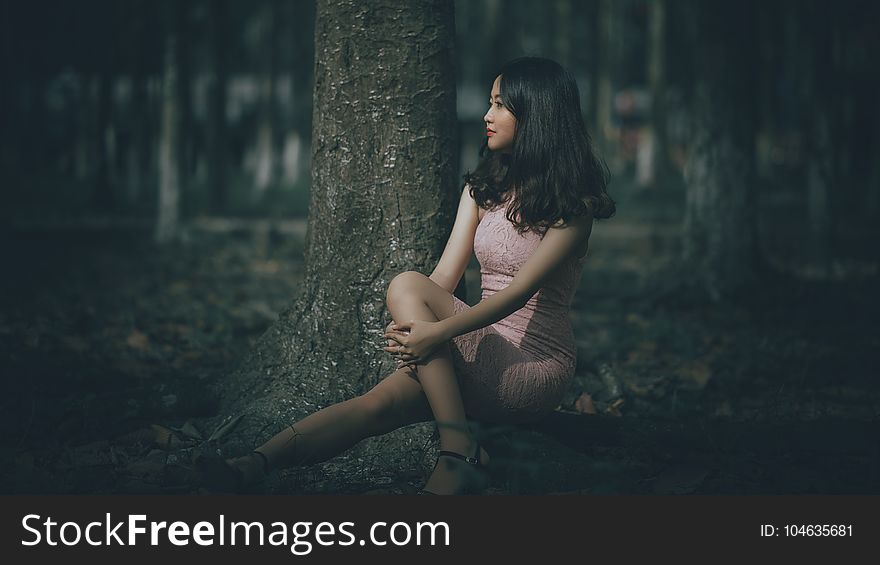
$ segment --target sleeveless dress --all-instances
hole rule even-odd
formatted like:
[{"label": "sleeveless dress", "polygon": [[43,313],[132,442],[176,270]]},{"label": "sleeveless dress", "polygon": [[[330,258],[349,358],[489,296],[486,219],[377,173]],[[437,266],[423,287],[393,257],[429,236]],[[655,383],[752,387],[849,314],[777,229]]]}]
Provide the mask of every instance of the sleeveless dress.
[{"label": "sleeveless dress", "polygon": [[[587,254],[579,258],[568,258],[522,308],[496,323],[453,338],[451,345],[452,357],[466,412],[472,419],[500,423],[514,423],[535,420],[555,409],[572,380],[576,364],[576,349],[569,313],[572,300],[579,283]],[[531,231],[521,235],[506,217],[507,205],[502,204],[485,213],[475,233],[474,251],[481,267],[482,300],[507,286],[541,241],[542,235]],[[455,315],[471,308],[468,304],[453,296]]]}]

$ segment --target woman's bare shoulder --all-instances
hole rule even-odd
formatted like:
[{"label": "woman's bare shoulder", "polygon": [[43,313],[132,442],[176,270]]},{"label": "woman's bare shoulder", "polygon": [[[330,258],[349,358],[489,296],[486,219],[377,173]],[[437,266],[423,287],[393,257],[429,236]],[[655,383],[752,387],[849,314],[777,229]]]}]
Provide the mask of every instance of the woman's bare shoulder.
[{"label": "woman's bare shoulder", "polygon": [[470,189],[470,185],[466,183],[463,189],[463,193],[470,201],[477,210],[478,212],[478,223],[482,220],[487,210],[479,206],[476,202],[471,195]]}]

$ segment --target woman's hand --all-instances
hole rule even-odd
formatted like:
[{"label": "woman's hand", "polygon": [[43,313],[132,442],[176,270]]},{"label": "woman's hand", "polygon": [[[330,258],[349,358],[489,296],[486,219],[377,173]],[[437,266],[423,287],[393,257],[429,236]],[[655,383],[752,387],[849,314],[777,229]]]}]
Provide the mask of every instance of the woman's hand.
[{"label": "woman's hand", "polygon": [[385,334],[386,339],[393,340],[395,344],[382,349],[397,357],[400,362],[407,365],[425,362],[446,340],[440,330],[440,326],[438,322],[411,320],[407,322],[389,324],[389,330]]},{"label": "woman's hand", "polygon": [[394,330],[396,323],[393,319],[385,329],[384,337],[387,339],[387,346],[383,348],[386,351],[391,353],[396,359],[398,369],[405,366],[411,366],[411,364],[403,361],[397,356],[397,348],[399,344],[398,340],[409,335],[408,332]]}]

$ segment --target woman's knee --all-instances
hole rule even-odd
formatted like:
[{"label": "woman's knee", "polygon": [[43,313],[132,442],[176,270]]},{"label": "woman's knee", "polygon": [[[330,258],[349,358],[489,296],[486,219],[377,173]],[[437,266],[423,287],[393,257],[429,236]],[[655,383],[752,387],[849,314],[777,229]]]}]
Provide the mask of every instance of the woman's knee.
[{"label": "woman's knee", "polygon": [[426,276],[416,271],[407,271],[396,275],[390,282],[386,294],[386,302],[396,300],[406,296],[414,294],[414,291]]}]

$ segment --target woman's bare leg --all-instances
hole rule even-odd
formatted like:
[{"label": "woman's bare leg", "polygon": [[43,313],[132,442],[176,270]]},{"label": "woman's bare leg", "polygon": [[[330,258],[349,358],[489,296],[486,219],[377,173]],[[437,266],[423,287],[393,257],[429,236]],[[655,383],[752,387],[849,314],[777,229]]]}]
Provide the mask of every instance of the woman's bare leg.
[{"label": "woman's bare leg", "polygon": [[[453,364],[448,342],[441,347],[425,361],[417,365],[417,375],[438,426],[441,448],[472,457],[476,444],[469,428],[460,391]],[[438,304],[444,297],[424,297],[425,290],[432,292],[431,287],[425,284],[421,275],[407,273],[407,277],[396,278],[389,287],[387,305],[394,320],[411,320],[438,321],[443,314],[451,315],[452,304],[447,292],[445,298],[448,304]],[[460,460],[442,457],[424,488],[437,494],[459,492],[465,479]],[[447,311],[438,316],[430,306],[433,299],[435,308],[447,307]]]},{"label": "woman's bare leg", "polygon": [[269,459],[272,466],[281,467],[311,464],[324,461],[350,448],[364,438],[387,433],[405,425],[430,419],[432,414],[430,408],[418,382],[407,375],[410,369],[399,369],[384,379],[369,392],[361,396],[332,405],[310,415],[282,431],[259,448]]},{"label": "woman's bare leg", "polygon": [[[329,406],[310,415],[286,428],[271,438],[256,450],[265,455],[271,468],[284,468],[300,465],[306,465],[324,461],[345,451],[367,437],[382,435],[407,425],[433,419],[433,414],[420,384],[414,377],[411,369],[406,367],[397,370],[384,379],[364,395]],[[262,458],[247,455],[229,461],[245,473],[245,482],[250,483],[259,479],[264,473]]]},{"label": "woman's bare leg", "polygon": [[[417,381],[413,379],[409,368],[400,369],[382,381],[367,394],[323,409],[286,428],[257,449],[267,457],[271,467],[280,468],[323,461],[342,452],[367,437],[386,433],[405,425],[434,418],[437,422],[441,441],[441,448],[469,455],[473,454],[474,444],[467,423],[460,393],[447,344],[417,368]],[[433,321],[453,315],[452,301],[449,293],[419,273],[409,272],[394,278],[388,292],[388,306],[394,320],[414,319]],[[456,492],[461,485],[460,461],[443,458],[426,485],[427,490],[438,493]],[[230,461],[245,472],[247,483],[262,475],[262,459],[257,457],[246,456]],[[484,464],[488,462],[488,455],[481,450],[480,458]]]}]

